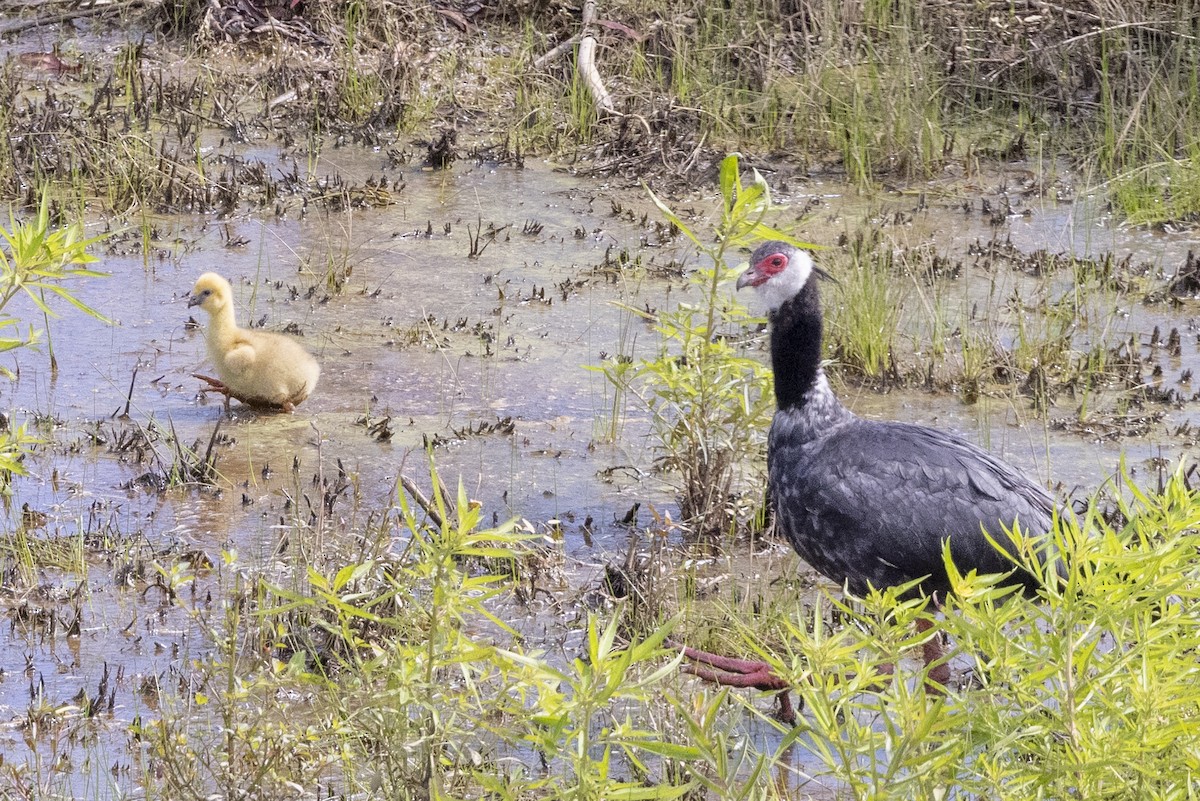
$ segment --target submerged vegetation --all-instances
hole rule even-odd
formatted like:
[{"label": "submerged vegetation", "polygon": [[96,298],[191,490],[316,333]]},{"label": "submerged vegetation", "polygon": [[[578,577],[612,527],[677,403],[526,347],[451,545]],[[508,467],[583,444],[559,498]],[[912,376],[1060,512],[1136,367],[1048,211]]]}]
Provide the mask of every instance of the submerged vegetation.
[{"label": "submerged vegetation", "polygon": [[[826,246],[829,376],[866,394],[904,388],[985,408],[987,398],[1084,443],[1152,434],[1194,446],[1193,386],[1200,265],[1014,244],[1015,223],[1083,194],[1097,197],[1088,214],[1169,231],[1196,222],[1200,149],[1200,22],[1184,2],[889,2],[519,2],[506,4],[175,2],[65,8],[94,20],[22,35],[48,5],[7,3],[0,34],[13,37],[0,75],[0,196],[13,206],[0,255],[0,369],[17,384],[40,337],[25,315],[51,317],[61,301],[102,320],[82,285],[99,250],[132,271],[117,302],[172,321],[105,353],[133,373],[113,414],[84,398],[0,417],[0,466],[6,522],[0,536],[0,598],[16,660],[3,663],[16,737],[0,746],[0,795],[17,797],[645,799],[1194,797],[1200,710],[1196,469],[1160,460],[1087,499],[1060,535],[1070,575],[1035,599],[1008,597],[993,577],[963,576],[941,615],[889,592],[855,600],[820,585],[766,536],[762,448],[772,406],[762,323],[729,294],[729,280],[748,246],[795,231]],[[363,341],[451,365],[444,373],[395,370],[438,398],[417,412],[417,390],[354,386],[353,447],[326,432],[343,414],[222,420],[180,378],[189,324],[126,300],[154,282],[178,283],[195,228],[217,230],[222,263],[249,245],[245,223],[326,246],[290,245],[283,269],[262,255],[234,287],[261,328],[290,303],[332,364],[329,387],[352,385]],[[572,316],[619,297],[622,330],[585,334],[603,388],[598,415],[543,449],[539,431],[569,425],[579,409],[544,392],[548,419],[525,420],[498,396],[553,329],[549,314],[583,295]],[[521,491],[555,498],[559,487],[517,485],[528,457],[606,475],[655,473],[678,503],[638,529],[641,494],[604,511],[625,552],[581,561],[577,549],[608,521],[574,520],[572,498],[552,520],[522,520]],[[438,176],[442,203],[464,161],[499,171],[508,194],[534,155],[620,189],[570,198],[557,230],[536,219],[543,198],[504,196],[505,219],[458,211],[436,221],[409,198],[417,174]],[[804,702],[798,727],[775,722],[766,697],[712,689],[683,674],[674,640],[766,657]],[[431,467],[426,495],[405,471],[428,453],[443,461],[487,438],[513,462],[493,507],[448,489]],[[928,635],[951,638],[956,681],[944,697],[928,695],[909,651]],[[390,279],[408,272],[440,284],[449,258],[470,264],[477,284],[418,309]],[[98,343],[45,336],[51,379],[21,396],[53,405],[55,348],[76,347],[103,362]],[[368,450],[387,459],[387,490],[368,486],[356,461]],[[143,386],[194,414],[188,426],[137,401]],[[928,230],[961,222],[984,236],[951,245]],[[566,241],[595,243],[604,260],[567,264]],[[542,272],[516,245],[547,244],[560,264]],[[831,203],[831,179],[864,191],[859,208]],[[96,459],[120,464],[121,485],[97,489]],[[370,177],[343,168],[349,151],[370,153]],[[371,330],[352,327],[349,302],[366,299]],[[477,381],[487,403],[461,409],[464,388]],[[85,238],[80,220],[100,218],[112,236]],[[285,227],[312,216],[329,224],[317,234]],[[666,287],[659,309],[638,291],[647,284]],[[108,29],[116,13],[137,35]],[[235,531],[233,507],[254,522]]]}]

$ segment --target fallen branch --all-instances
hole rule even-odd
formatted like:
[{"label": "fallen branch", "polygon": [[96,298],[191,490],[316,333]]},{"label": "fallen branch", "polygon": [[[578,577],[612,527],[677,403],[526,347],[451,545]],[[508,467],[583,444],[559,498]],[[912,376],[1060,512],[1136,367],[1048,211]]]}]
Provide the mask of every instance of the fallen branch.
[{"label": "fallen branch", "polygon": [[152,0],[126,0],[126,2],[106,4],[94,4],[74,8],[68,11],[25,19],[14,20],[0,24],[0,35],[19,32],[32,28],[40,27],[65,22],[76,19],[118,12],[149,5]]},{"label": "fallen branch", "polygon": [[405,475],[401,474],[399,480],[402,487],[413,499],[422,510],[427,514],[434,525],[439,528],[443,527],[443,520],[436,507],[424,494],[412,479]]},{"label": "fallen branch", "polygon": [[532,66],[536,69],[541,69],[564,54],[568,50],[576,45],[580,40],[582,34],[575,34],[557,45],[534,61]]},{"label": "fallen branch", "polygon": [[616,111],[612,99],[603,82],[595,63],[596,51],[599,46],[594,34],[594,27],[596,16],[596,0],[584,0],[582,15],[582,29],[578,52],[577,67],[584,84],[592,97],[595,109],[613,115]]},{"label": "fallen branch", "polygon": [[[576,33],[560,43],[534,61],[532,66],[536,69],[541,69],[561,56],[581,41],[582,33]],[[634,42],[640,42],[644,40],[644,36],[628,26],[616,21],[603,19],[595,21],[597,25],[622,33]]]}]

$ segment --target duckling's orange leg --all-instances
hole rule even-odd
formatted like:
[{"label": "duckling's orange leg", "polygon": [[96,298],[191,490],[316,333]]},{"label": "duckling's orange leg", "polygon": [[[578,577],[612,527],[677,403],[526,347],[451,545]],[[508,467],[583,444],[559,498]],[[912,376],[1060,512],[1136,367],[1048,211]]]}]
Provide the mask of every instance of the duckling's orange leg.
[{"label": "duckling's orange leg", "polygon": [[207,383],[209,386],[200,390],[205,392],[212,391],[216,391],[228,395],[230,391],[226,385],[220,380],[203,374],[193,373],[191,376]]},{"label": "duckling's orange leg", "polygon": [[201,393],[216,392],[221,393],[224,397],[224,408],[227,415],[230,414],[230,404],[232,393],[230,389],[220,380],[206,375],[193,373],[192,376],[209,384],[209,386],[201,388]]}]

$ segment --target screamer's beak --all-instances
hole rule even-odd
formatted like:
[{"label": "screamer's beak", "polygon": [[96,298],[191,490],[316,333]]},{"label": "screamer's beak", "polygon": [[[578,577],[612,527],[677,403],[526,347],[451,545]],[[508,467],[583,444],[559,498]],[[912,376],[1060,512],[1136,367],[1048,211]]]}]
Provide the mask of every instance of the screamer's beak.
[{"label": "screamer's beak", "polygon": [[[747,286],[756,286],[763,283],[757,270],[751,266],[738,277],[736,284],[736,289],[739,290]],[[840,285],[840,282],[832,275],[820,267],[812,265],[812,272],[822,279],[827,280]]]}]

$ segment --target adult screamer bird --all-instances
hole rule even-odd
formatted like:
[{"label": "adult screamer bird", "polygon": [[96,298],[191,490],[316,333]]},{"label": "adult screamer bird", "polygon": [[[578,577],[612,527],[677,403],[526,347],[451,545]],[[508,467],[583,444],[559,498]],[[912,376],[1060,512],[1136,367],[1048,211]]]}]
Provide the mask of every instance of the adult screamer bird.
[{"label": "adult screamer bird", "polygon": [[[1015,563],[988,541],[985,531],[999,544],[1007,540],[1003,529],[1019,522],[1022,531],[1039,537],[1051,531],[1057,506],[1046,491],[992,455],[953,435],[918,425],[862,419],[842,405],[832,391],[821,367],[822,317],[815,275],[823,275],[806,252],[784,242],[767,242],[753,252],[748,270],[738,278],[737,288],[754,287],[769,309],[770,343],[777,407],[768,438],[768,493],[774,505],[777,525],[803,559],[825,576],[856,594],[922,580],[915,591],[926,595],[943,594],[951,590],[942,552],[946,541],[957,569],[1001,574],[1012,571]],[[692,668],[693,673],[721,684],[783,691],[787,686],[765,665],[687,649],[687,657],[718,669]],[[1034,589],[1034,577],[1018,570],[1010,581]],[[942,656],[935,640],[924,649],[927,663]],[[949,677],[944,664],[929,673],[939,683]],[[792,712],[785,692],[780,698],[784,718]]]},{"label": "adult screamer bird", "polygon": [[210,320],[206,332],[206,343],[209,356],[216,368],[219,380],[199,374],[194,376],[207,382],[213,390],[233,398],[252,406],[275,408],[291,411],[311,394],[319,380],[320,368],[316,361],[298,342],[287,336],[275,333],[243,329],[235,323],[231,285],[220,275],[210,272],[199,277],[189,297],[188,307],[198,306],[209,314]]}]

